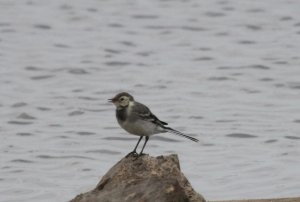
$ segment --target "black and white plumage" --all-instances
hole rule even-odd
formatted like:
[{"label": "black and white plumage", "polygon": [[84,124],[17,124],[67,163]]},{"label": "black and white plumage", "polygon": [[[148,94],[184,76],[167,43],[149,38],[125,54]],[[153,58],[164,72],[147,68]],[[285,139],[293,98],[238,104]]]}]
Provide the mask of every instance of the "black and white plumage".
[{"label": "black and white plumage", "polygon": [[135,101],[133,97],[129,93],[123,92],[118,94],[113,98],[108,100],[116,106],[116,117],[120,126],[129,133],[134,135],[141,136],[137,144],[134,149],[130,154],[137,155],[136,150],[142,138],[145,137],[145,142],[141,151],[139,155],[142,155],[144,149],[148,140],[149,140],[149,136],[160,133],[170,132],[170,133],[184,137],[196,142],[198,142],[198,139],[192,137],[182,133],[167,126],[168,124],[160,120],[152,113],[148,107],[141,103]]}]

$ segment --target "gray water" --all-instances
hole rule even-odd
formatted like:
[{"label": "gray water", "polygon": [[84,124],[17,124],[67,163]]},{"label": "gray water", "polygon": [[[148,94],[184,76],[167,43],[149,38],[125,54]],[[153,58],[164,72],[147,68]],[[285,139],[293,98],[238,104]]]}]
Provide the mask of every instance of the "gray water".
[{"label": "gray water", "polygon": [[115,119],[114,107],[106,101],[120,91],[128,91],[139,101],[148,105],[157,116],[171,126],[201,140],[199,144],[168,134],[157,135],[151,138],[145,150],[153,156],[175,153],[179,155],[182,170],[196,190],[210,200],[300,196],[300,0],[260,0],[250,1],[228,0],[185,0],[179,1],[157,0],[84,0],[63,1],[59,0],[1,0],[0,5],[0,202],[41,202],[66,201],[94,187],[109,168],[134,148],[138,137],[129,135],[119,127]]}]

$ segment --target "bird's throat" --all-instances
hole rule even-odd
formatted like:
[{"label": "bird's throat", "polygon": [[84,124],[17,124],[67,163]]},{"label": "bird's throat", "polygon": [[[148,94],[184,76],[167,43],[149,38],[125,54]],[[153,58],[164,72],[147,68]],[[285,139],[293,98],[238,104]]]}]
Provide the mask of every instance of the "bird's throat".
[{"label": "bird's throat", "polygon": [[122,121],[122,122],[126,120],[127,116],[127,107],[123,108],[125,107],[119,107],[121,108],[117,108],[116,111],[116,115],[118,120]]}]

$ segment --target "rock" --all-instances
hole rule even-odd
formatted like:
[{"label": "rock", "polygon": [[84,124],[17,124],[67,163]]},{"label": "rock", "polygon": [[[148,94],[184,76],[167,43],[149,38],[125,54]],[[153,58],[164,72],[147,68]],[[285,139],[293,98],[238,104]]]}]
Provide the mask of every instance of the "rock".
[{"label": "rock", "polygon": [[184,175],[180,170],[179,160],[177,155],[173,154],[168,156],[163,156],[153,157],[146,155],[137,158],[132,156],[127,158],[123,158],[106,173],[96,187],[96,188],[86,193],[79,195],[69,202],[205,202],[204,198],[194,190]]}]

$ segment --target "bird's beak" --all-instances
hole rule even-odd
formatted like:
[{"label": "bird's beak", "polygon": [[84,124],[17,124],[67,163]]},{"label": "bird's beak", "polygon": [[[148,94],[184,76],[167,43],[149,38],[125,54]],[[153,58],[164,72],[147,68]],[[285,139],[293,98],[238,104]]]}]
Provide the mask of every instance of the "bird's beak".
[{"label": "bird's beak", "polygon": [[108,99],[108,102],[113,102],[113,99]]}]

